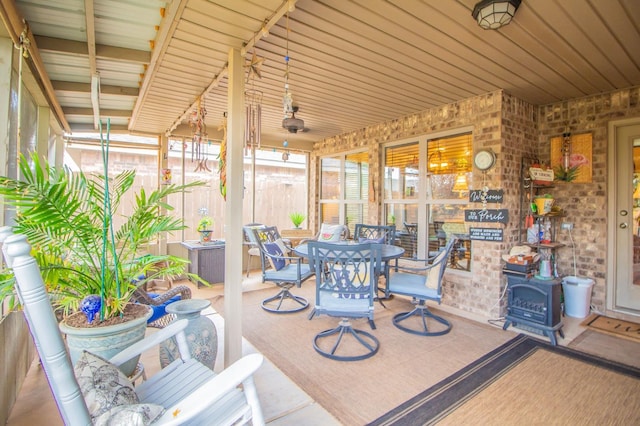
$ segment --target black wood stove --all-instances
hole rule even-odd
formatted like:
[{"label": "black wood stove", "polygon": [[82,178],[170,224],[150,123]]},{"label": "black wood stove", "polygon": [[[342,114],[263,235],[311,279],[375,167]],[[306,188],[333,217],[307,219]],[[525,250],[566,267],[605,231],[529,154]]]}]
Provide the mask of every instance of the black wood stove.
[{"label": "black wood stove", "polygon": [[508,284],[507,290],[508,300],[506,321],[502,329],[506,330],[511,325],[525,329],[534,329],[549,337],[552,345],[557,345],[556,332],[564,339],[564,334],[562,330],[561,311],[561,294],[562,288],[560,279],[545,280],[520,276],[513,274],[507,274]]}]

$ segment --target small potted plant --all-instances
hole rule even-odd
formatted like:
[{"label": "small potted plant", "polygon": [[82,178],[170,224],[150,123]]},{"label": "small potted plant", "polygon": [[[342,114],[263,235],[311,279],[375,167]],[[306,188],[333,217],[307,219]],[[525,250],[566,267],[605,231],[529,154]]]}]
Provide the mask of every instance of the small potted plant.
[{"label": "small potted plant", "polygon": [[554,202],[554,197],[550,194],[545,194],[534,198],[534,203],[536,207],[536,211],[538,215],[543,215],[551,213]]},{"label": "small potted plant", "polygon": [[211,241],[212,234],[213,230],[212,231],[213,223],[213,218],[209,216],[203,216],[199,221],[197,226],[197,230],[200,234],[200,243],[206,243]]},{"label": "small potted plant", "polygon": [[289,217],[293,224],[295,229],[300,229],[300,226],[305,219],[306,219],[306,215],[302,213],[298,212],[294,212],[289,214]]}]

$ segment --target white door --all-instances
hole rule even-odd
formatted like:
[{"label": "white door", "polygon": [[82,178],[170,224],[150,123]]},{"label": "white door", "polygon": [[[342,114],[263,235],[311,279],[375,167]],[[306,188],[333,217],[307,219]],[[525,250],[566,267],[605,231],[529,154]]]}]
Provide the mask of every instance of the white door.
[{"label": "white door", "polygon": [[611,124],[613,146],[613,159],[615,163],[609,178],[612,184],[615,200],[612,204],[616,207],[611,217],[612,222],[610,228],[612,232],[614,252],[613,257],[613,280],[609,280],[609,295],[608,308],[616,311],[634,314],[640,314],[640,156],[640,119],[634,122],[627,120],[617,125]]}]

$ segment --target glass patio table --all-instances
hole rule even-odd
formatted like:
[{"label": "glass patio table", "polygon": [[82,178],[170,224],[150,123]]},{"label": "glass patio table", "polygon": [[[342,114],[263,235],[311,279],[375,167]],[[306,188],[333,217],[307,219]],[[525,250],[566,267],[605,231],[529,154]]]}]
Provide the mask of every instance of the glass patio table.
[{"label": "glass patio table", "polygon": [[[381,248],[381,260],[387,262],[390,260],[395,259],[400,257],[405,253],[405,249],[399,246],[388,244],[378,244]],[[294,252],[299,256],[308,259],[309,254],[308,251],[308,244],[304,243],[295,247]],[[364,244],[354,241],[338,241],[332,244],[349,245],[353,245]]]},{"label": "glass patio table", "polygon": [[[384,298],[378,298],[378,300],[390,299],[390,295],[388,291],[389,263],[391,260],[399,258],[404,254],[405,249],[399,246],[388,244],[378,244],[381,248],[381,260],[384,266],[383,274],[385,277],[385,288],[378,288],[385,293]],[[309,253],[308,244],[304,243],[294,248],[294,253],[303,258],[308,259]],[[347,245],[352,245],[363,244],[356,241],[349,241],[340,240],[332,244]]]}]

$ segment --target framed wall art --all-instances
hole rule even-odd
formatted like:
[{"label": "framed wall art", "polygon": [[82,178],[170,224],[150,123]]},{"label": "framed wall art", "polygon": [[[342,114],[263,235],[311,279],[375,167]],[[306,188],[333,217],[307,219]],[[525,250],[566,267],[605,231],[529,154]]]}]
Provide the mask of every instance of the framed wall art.
[{"label": "framed wall art", "polygon": [[551,138],[550,145],[550,163],[555,175],[555,180],[578,183],[588,183],[592,182],[593,165],[592,162],[592,133],[572,134],[566,133],[563,135]]}]

